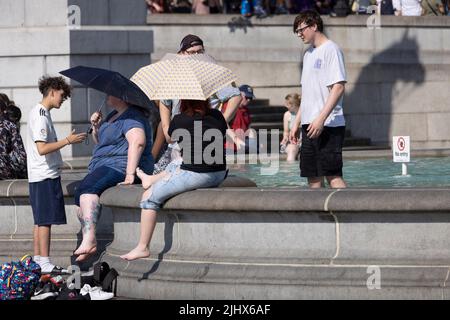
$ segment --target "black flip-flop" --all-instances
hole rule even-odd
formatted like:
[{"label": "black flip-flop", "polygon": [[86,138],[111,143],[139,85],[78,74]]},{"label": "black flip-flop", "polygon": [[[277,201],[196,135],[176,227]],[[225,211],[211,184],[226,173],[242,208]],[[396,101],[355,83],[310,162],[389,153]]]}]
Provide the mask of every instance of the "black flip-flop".
[{"label": "black flip-flop", "polygon": [[67,269],[63,269],[62,267],[55,265],[53,269],[49,272],[41,272],[41,274],[46,275],[44,274],[59,275],[68,275],[70,274]]}]

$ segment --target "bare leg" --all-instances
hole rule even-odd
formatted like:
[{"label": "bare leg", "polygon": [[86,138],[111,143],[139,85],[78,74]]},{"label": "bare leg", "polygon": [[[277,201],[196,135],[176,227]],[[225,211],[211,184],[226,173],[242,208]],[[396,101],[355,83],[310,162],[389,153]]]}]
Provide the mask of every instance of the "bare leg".
[{"label": "bare leg", "polygon": [[[122,259],[129,261],[135,260],[140,258],[144,258],[150,256],[150,253],[148,247],[150,243],[156,224],[157,211],[150,209],[142,209],[141,214],[140,237],[138,245],[132,250],[126,254],[121,256]],[[152,189],[148,189],[143,195],[142,199],[148,199],[151,193]]]},{"label": "bare leg", "polygon": [[51,230],[51,226],[38,226],[39,249],[40,255],[43,257],[49,257],[50,247],[51,236],[50,235]]},{"label": "bare leg", "polygon": [[331,188],[346,188],[346,184],[342,177],[340,176],[327,176],[326,178]]},{"label": "bare leg", "polygon": [[81,224],[82,230],[83,239],[81,244],[78,249],[73,253],[76,255],[80,255],[75,261],[82,261],[87,259],[91,255],[95,253],[97,249],[96,234],[95,235],[97,221],[99,217],[101,207],[99,203],[99,197],[95,194],[82,194],[80,198],[80,207],[77,214]]},{"label": "bare leg", "polygon": [[294,162],[296,159],[297,154],[299,149],[297,145],[295,144],[289,144],[286,149],[287,155],[287,161],[290,162]]},{"label": "bare leg", "polygon": [[313,189],[322,188],[323,184],[323,177],[308,177],[308,183],[310,188]]},{"label": "bare leg", "polygon": [[139,168],[137,168],[136,171],[136,175],[141,179],[143,188],[146,189],[147,189],[156,182],[162,178],[166,175],[166,172],[165,171],[158,173],[160,174],[152,175],[148,175]]},{"label": "bare leg", "polygon": [[34,256],[40,256],[39,239],[39,229],[38,225],[34,225],[33,232],[33,238],[34,252]]}]

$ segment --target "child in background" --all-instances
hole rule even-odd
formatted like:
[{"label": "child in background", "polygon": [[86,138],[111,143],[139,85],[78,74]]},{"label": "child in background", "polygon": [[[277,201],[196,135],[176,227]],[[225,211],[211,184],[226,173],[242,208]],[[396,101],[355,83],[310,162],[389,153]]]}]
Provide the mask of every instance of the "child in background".
[{"label": "child in background", "polygon": [[300,139],[298,144],[293,144],[289,142],[289,133],[291,129],[295,119],[296,115],[299,111],[300,107],[300,95],[296,93],[290,93],[285,98],[285,105],[288,110],[285,113],[283,117],[283,138],[281,142],[281,146],[280,153],[287,153],[287,161],[291,162],[296,160],[296,157],[299,151]]}]

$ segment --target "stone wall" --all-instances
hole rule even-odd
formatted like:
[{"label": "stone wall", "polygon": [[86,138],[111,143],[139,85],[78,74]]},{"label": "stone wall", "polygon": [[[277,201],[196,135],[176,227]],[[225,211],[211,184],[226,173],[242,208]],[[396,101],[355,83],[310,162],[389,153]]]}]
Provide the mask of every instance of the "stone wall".
[{"label": "stone wall", "polygon": [[[104,193],[100,201],[112,211],[114,226],[114,239],[102,259],[114,265],[121,275],[118,281],[119,295],[150,299],[449,299],[449,291],[446,286],[449,270],[450,255],[448,235],[450,228],[450,208],[447,200],[450,189],[371,189],[319,190],[238,188],[199,190],[182,194],[170,199],[158,215],[158,221],[150,248],[151,258],[128,262],[121,260],[119,256],[135,247],[139,234],[140,210],[136,209],[138,201],[131,188],[125,190],[115,187]],[[214,205],[207,199],[215,199]]]},{"label": "stone wall", "polygon": [[[450,267],[450,207],[448,201],[450,188],[416,189],[378,189],[312,190],[295,188],[260,189],[249,180],[230,176],[219,188],[198,190],[184,193],[170,199],[159,213],[156,227],[150,247],[151,257],[127,263],[118,257],[135,247],[139,237],[140,211],[138,205],[143,189],[139,186],[119,186],[108,189],[100,198],[103,208],[97,231],[99,242],[97,256],[81,267],[86,270],[96,260],[106,261],[119,271],[118,296],[151,299],[417,299],[449,299],[448,278]],[[28,185],[25,180],[0,182],[0,263],[32,253],[32,214],[28,199]],[[79,173],[66,175],[62,182],[69,224],[53,227],[51,259],[64,267],[74,263],[72,252],[81,240],[73,202],[73,191],[81,177]]]},{"label": "stone wall", "polygon": [[[42,99],[37,87],[38,79],[45,74],[56,76],[59,71],[78,65],[84,65],[115,70],[129,77],[139,68],[150,63],[153,39],[151,30],[134,26],[145,26],[146,10],[145,2],[140,0],[45,0],[41,1],[29,0],[1,0],[0,5],[0,42],[3,44],[0,49],[0,92],[6,93],[22,110],[22,138],[26,139],[26,125],[29,110]],[[52,116],[59,139],[66,136],[74,129],[85,131],[89,127],[88,120],[91,113],[97,110],[103,99],[104,95],[94,90],[83,87],[72,81],[74,88],[72,98],[64,103],[61,109],[52,111]],[[64,158],[70,158],[91,155],[93,143],[75,145],[61,149]],[[74,6],[78,6],[81,20],[76,20]]]},{"label": "stone wall", "polygon": [[[449,299],[449,291],[446,285],[450,259],[449,241],[447,236],[450,226],[449,206],[447,200],[449,189],[401,189],[321,190],[241,188],[198,190],[177,196],[167,202],[158,217],[158,221],[150,248],[151,258],[127,262],[120,259],[120,255],[135,247],[138,240],[140,214],[135,197],[124,196],[120,201],[116,200],[121,191],[116,188],[107,191],[102,197],[102,203],[112,209],[115,233],[114,239],[103,258],[119,270],[118,290],[125,296],[149,299],[387,299]],[[215,198],[213,205],[206,199]]]},{"label": "stone wall", "polygon": [[[27,180],[1,180],[0,186],[0,263],[13,259],[17,259],[26,254],[33,254],[33,214],[29,199],[29,189]],[[56,263],[65,266],[75,263],[75,257],[71,254],[81,242],[81,232],[74,201],[74,192],[80,181],[86,174],[85,170],[76,169],[64,172],[62,176],[62,185],[67,221],[67,225],[56,225],[52,227],[51,257]],[[93,261],[97,261],[113,239],[115,230],[112,218],[111,208],[103,207],[97,228],[98,253],[80,267],[87,268],[91,266]],[[222,183],[222,187],[256,187],[253,182],[244,178],[230,176]],[[143,190],[139,185],[121,189],[125,193],[118,197],[126,201],[139,201]],[[76,168],[78,163],[66,163]]]}]

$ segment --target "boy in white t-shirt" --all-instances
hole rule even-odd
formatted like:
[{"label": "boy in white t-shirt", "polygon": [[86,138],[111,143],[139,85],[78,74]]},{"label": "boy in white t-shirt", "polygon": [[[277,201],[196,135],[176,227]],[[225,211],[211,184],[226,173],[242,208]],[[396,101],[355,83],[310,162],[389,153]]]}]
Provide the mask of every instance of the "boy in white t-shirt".
[{"label": "boy in white t-shirt", "polygon": [[300,169],[302,177],[307,177],[309,186],[313,188],[319,188],[323,186],[325,176],[331,188],[345,188],[346,185],[342,177],[342,149],[345,132],[345,121],[343,113],[343,98],[346,80],[346,74],[343,54],[337,44],[327,38],[323,32],[323,22],[319,14],[312,10],[304,10],[296,18],[293,25],[294,31],[303,42],[311,45],[304,55],[301,80],[302,90],[302,98],[300,107],[289,135],[291,142],[296,143],[298,138],[297,132],[301,121],[302,135],[302,142],[300,154]]},{"label": "boy in white t-shirt", "polygon": [[29,197],[33,212],[34,222],[33,238],[34,242],[34,259],[41,267],[42,273],[61,273],[61,268],[52,264],[49,260],[51,225],[66,224],[66,219],[60,175],[63,162],[59,150],[67,145],[82,142],[86,137],[86,133],[76,134],[74,129],[69,136],[61,140],[57,139],[50,112],[54,108],[59,109],[64,100],[71,96],[71,88],[62,77],[42,77],[39,81],[39,89],[43,96],[42,101],[29,111],[27,126],[27,166],[29,185]]}]

